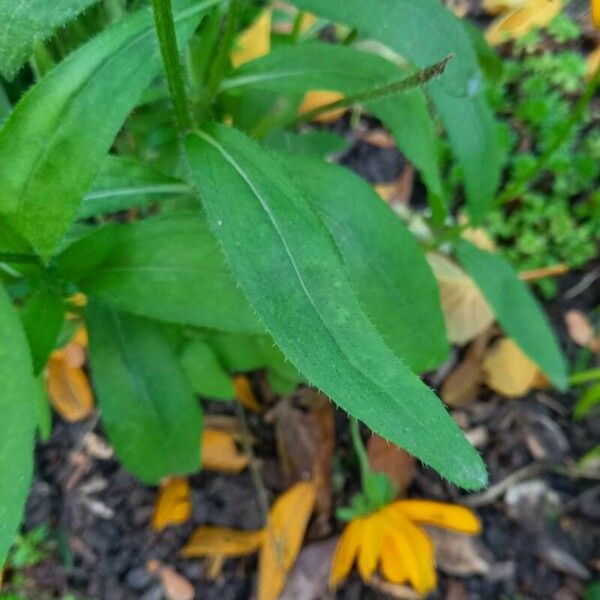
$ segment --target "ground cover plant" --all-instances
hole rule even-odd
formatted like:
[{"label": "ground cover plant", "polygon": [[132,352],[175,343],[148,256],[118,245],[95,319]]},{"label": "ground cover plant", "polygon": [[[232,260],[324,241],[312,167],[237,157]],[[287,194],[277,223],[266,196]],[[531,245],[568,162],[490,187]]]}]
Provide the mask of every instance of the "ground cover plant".
[{"label": "ground cover plant", "polygon": [[[156,532],[189,521],[192,510],[189,478],[204,469],[253,472],[264,522],[242,532],[205,526],[196,530],[181,553],[187,557],[209,557],[216,572],[226,557],[259,554],[258,597],[278,598],[296,558],[312,514],[331,514],[318,490],[324,473],[299,478],[271,502],[263,492],[246,425],[236,439],[204,418],[204,405],[225,401],[245,424],[246,412],[263,414],[250,373],[261,372],[270,394],[285,396],[317,389],[346,415],[361,486],[336,513],[346,526],[332,562],[331,586],[342,584],[355,564],[367,582],[378,572],[391,584],[409,584],[421,595],[436,588],[433,548],[426,524],[475,535],[482,522],[470,509],[448,502],[400,498],[409,484],[377,471],[363,444],[359,422],[390,448],[400,448],[462,490],[480,491],[489,481],[485,462],[429,384],[422,377],[438,370],[465,345],[461,372],[439,389],[443,401],[456,407],[483,384],[509,398],[537,388],[568,389],[570,371],[553,327],[528,283],[540,267],[580,268],[595,257],[598,232],[598,117],[592,106],[600,75],[569,47],[579,36],[578,26],[557,12],[513,41],[506,23],[484,35],[438,1],[297,0],[286,5],[246,0],[193,0],[30,2],[5,1],[0,8],[0,172],[0,396],[5,432],[0,438],[0,562],[13,572],[44,559],[33,544],[24,563],[13,548],[32,480],[36,441],[51,438],[54,412],[74,423],[94,415],[122,466],[144,484],[161,486],[151,523]],[[328,124],[343,115],[349,128],[366,115],[385,128],[384,143],[397,147],[422,187],[422,208],[417,212],[382,200],[371,184],[331,158],[344,152],[348,140]],[[596,400],[593,336],[584,341],[571,383],[592,383],[579,405],[581,417]],[[169,589],[177,579],[168,566],[156,560],[147,567]],[[489,45],[507,41],[513,57],[501,63]],[[555,292],[542,273],[542,292]],[[27,533],[16,544],[27,548]],[[95,453],[107,451],[97,439]]]}]

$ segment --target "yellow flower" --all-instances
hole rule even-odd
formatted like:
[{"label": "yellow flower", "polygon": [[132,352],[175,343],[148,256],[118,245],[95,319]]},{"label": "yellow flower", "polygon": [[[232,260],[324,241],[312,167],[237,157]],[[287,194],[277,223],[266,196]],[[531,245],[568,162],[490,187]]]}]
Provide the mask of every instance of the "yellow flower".
[{"label": "yellow flower", "polygon": [[594,25],[598,28],[600,28],[600,0],[591,0],[591,11],[592,21]]},{"label": "yellow flower", "polygon": [[421,525],[429,525],[451,529],[466,534],[478,534],[481,530],[480,520],[473,512],[461,506],[425,500],[399,500],[366,516],[353,519],[345,529],[338,544],[333,560],[330,579],[331,586],[335,587],[345,580],[356,560],[359,573],[364,581],[370,580],[378,566],[383,577],[393,583],[410,582],[417,592],[424,595],[436,587],[435,557],[434,548],[431,540]]}]

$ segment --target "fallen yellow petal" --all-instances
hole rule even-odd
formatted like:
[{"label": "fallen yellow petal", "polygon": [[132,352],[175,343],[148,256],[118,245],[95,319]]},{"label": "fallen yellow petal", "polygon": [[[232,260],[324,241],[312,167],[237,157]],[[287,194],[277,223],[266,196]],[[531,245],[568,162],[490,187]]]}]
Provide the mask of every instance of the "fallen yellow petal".
[{"label": "fallen yellow petal", "polygon": [[258,551],[264,540],[265,534],[265,529],[249,531],[215,527],[200,527],[195,530],[187,544],[181,551],[181,555],[188,558],[193,557],[218,556],[230,557],[245,556]]},{"label": "fallen yellow petal", "polygon": [[592,21],[595,27],[600,28],[600,0],[591,0],[591,15]]},{"label": "fallen yellow petal", "polygon": [[201,446],[201,460],[202,468],[210,470],[228,473],[239,473],[247,466],[249,461],[248,457],[238,451],[235,441],[232,435],[224,431],[216,429],[206,428],[203,432]]},{"label": "fallen yellow petal", "polygon": [[390,510],[399,510],[411,520],[420,523],[453,530],[468,534],[478,534],[481,530],[481,524],[477,515],[470,510],[460,505],[424,500],[400,500],[390,505]]},{"label": "fallen yellow petal", "polygon": [[496,18],[487,29],[485,35],[488,42],[492,45],[498,45],[510,39],[515,39],[523,36],[536,27],[543,27],[549,24],[552,20],[562,9],[562,0],[532,0],[526,4]]},{"label": "fallen yellow petal", "polygon": [[288,573],[296,559],[302,543],[309,518],[313,510],[316,498],[316,486],[311,482],[300,482],[293,486],[276,500],[270,511],[267,529],[264,542],[261,548],[259,562],[258,600],[277,600],[285,584]]},{"label": "fallen yellow petal", "polygon": [[[338,92],[330,91],[311,91],[306,94],[302,103],[299,109],[299,114],[305,114],[334,102],[341,100],[344,96]],[[337,120],[346,112],[347,108],[337,108],[318,115],[313,120],[319,123],[329,123]]]},{"label": "fallen yellow petal", "polygon": [[248,28],[238,37],[236,48],[231,55],[231,60],[234,67],[238,67],[245,63],[263,56],[270,52],[271,20],[271,10],[267,9],[262,12],[249,28]]},{"label": "fallen yellow petal", "polygon": [[253,412],[259,413],[262,412],[262,408],[255,396],[247,377],[243,375],[237,375],[233,377],[233,385],[236,397],[244,407]]},{"label": "fallen yellow petal", "polygon": [[364,519],[359,518],[350,522],[344,530],[336,547],[332,563],[330,575],[330,587],[335,588],[348,577],[362,542],[362,536],[364,523]]},{"label": "fallen yellow petal", "polygon": [[72,368],[66,360],[64,353],[59,351],[52,354],[48,364],[46,382],[50,401],[53,407],[65,421],[74,422],[88,418],[94,410],[94,404],[92,391],[87,376],[81,368]]},{"label": "fallen yellow petal", "polygon": [[600,67],[600,44],[587,56],[586,63],[586,73],[585,77],[587,81],[591,80]]},{"label": "fallen yellow petal", "polygon": [[151,523],[151,527],[156,531],[160,531],[171,525],[176,525],[184,523],[188,521],[192,512],[192,507],[190,487],[188,479],[184,477],[175,477],[167,480],[161,486],[155,504],[154,511]]}]

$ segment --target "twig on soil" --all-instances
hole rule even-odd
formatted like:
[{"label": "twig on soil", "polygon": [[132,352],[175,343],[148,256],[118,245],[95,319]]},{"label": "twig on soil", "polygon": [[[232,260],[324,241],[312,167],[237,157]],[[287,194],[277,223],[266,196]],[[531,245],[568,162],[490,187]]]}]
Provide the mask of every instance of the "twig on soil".
[{"label": "twig on soil", "polygon": [[563,294],[563,299],[570,300],[582,293],[592,285],[600,276],[600,267],[597,267],[592,271],[584,276],[579,283],[574,286],[568,290]]},{"label": "twig on soil", "polygon": [[560,264],[551,265],[547,267],[526,271],[519,272],[519,276],[522,281],[536,281],[544,278],[568,274],[569,268],[565,263],[558,263]]}]

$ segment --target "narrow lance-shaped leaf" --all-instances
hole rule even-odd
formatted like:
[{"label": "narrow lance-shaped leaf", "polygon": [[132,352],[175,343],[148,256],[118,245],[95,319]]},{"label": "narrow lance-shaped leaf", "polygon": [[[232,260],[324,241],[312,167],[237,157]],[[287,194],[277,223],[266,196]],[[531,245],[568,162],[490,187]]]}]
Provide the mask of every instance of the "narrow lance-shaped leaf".
[{"label": "narrow lance-shaped leaf", "polygon": [[74,19],[77,15],[96,2],[98,0],[28,0],[24,2],[20,0],[3,0],[0,4],[0,22],[2,26],[0,30],[0,73],[8,80],[12,79],[17,71],[30,56],[34,42],[43,40],[51,35],[54,30]]},{"label": "narrow lance-shaped leaf", "polygon": [[219,239],[240,285],[282,351],[306,377],[347,411],[387,439],[402,446],[449,479],[466,488],[478,488],[485,484],[486,472],[481,459],[435,396],[386,345],[363,311],[344,272],[344,267],[329,234],[306,199],[306,192],[300,189],[279,161],[240,132],[224,126],[216,126],[209,131],[188,135],[185,145],[191,170],[211,226]]},{"label": "narrow lance-shaped leaf", "polygon": [[25,502],[29,491],[33,467],[33,457],[34,435],[37,424],[37,417],[35,401],[38,392],[33,374],[31,358],[26,338],[17,313],[3,287],[0,286],[0,410],[3,421],[3,433],[0,437],[0,569],[4,563],[8,551],[12,544],[22,516]]},{"label": "narrow lance-shaped leaf", "polygon": [[361,33],[380,41],[422,69],[450,54],[455,55],[443,76],[431,82],[428,91],[448,133],[452,147],[463,168],[469,211],[473,222],[479,221],[491,204],[499,180],[502,157],[498,145],[497,128],[490,108],[484,96],[484,81],[477,63],[477,57],[468,34],[459,20],[437,0],[314,0],[292,0],[297,7],[355,28]]},{"label": "narrow lance-shaped leaf", "polygon": [[456,254],[461,264],[476,283],[491,306],[499,323],[525,354],[538,365],[559,389],[564,390],[568,386],[566,364],[555,335],[542,309],[531,292],[504,258],[498,255],[481,250],[466,240],[461,240],[456,245]]},{"label": "narrow lance-shaped leaf", "polygon": [[283,158],[284,163],[309,191],[315,209],[332,235],[345,263],[350,281],[365,311],[388,345],[416,372],[424,372],[438,366],[447,356],[449,348],[440,306],[438,286],[422,251],[412,235],[398,217],[382,202],[369,184],[346,169],[319,160],[296,156]]},{"label": "narrow lance-shaped leaf", "polygon": [[[3,172],[0,182],[0,212],[5,213],[10,224],[29,240],[36,251],[46,258],[52,253],[75,216],[82,197],[93,181],[116,134],[145,89],[161,70],[161,61],[151,11],[143,9],[111,27],[69,56],[28,92],[14,109],[0,133],[0,162]],[[176,0],[174,7],[177,29],[182,42],[192,33],[206,9],[221,0]]]},{"label": "narrow lance-shaped leaf", "polygon": [[215,239],[199,212],[148,219],[129,224],[111,224],[72,244],[57,259],[58,274],[68,280],[76,282],[86,294],[123,311],[161,320],[233,332],[260,333],[264,331],[237,285]]},{"label": "narrow lance-shaped leaf", "polygon": [[[233,73],[232,77],[223,83],[222,90],[251,89],[260,89],[284,93],[305,93],[311,90],[333,90],[348,95],[363,93],[380,86],[406,78],[410,72],[377,55],[351,48],[316,42],[312,42],[294,46],[281,46],[266,56],[246,64]],[[394,95],[367,102],[366,107],[390,128],[400,148],[422,173],[431,192],[441,198],[442,191],[437,154],[436,131],[429,113],[425,96],[421,89],[410,89]],[[445,58],[443,54],[436,57],[428,66]]]},{"label": "narrow lance-shaped leaf", "polygon": [[124,313],[91,301],[86,310],[86,317],[90,339],[90,357],[93,381],[104,425],[109,438],[125,467],[146,483],[157,484],[163,477],[195,472],[199,467],[199,442],[202,423],[202,412],[169,341],[161,329],[162,324]]}]

